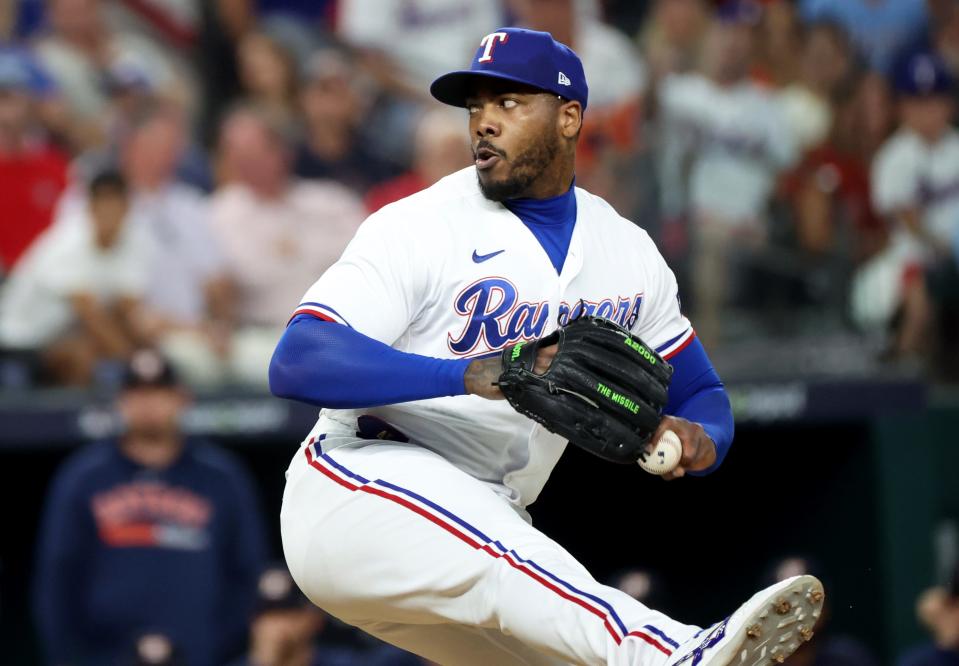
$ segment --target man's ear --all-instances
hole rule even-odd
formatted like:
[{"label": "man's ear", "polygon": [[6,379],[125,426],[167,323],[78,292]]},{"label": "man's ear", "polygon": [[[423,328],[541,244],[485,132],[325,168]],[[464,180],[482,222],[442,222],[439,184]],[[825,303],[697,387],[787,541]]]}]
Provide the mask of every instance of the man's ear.
[{"label": "man's ear", "polygon": [[563,103],[560,107],[559,122],[560,131],[565,138],[570,139],[575,139],[580,132],[583,119],[583,112],[582,105],[577,101],[571,100]]}]

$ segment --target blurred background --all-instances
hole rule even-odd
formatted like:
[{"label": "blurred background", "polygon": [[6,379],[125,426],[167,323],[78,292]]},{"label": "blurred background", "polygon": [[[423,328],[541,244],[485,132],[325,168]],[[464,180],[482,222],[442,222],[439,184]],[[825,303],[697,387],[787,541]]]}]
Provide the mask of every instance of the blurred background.
[{"label": "blurred background", "polygon": [[0,658],[2,664],[417,664],[417,659],[372,642],[304,604],[283,569],[277,521],[286,467],[316,410],[269,397],[265,370],[284,323],[309,285],[335,260],[367,214],[470,164],[465,112],[432,102],[427,85],[439,74],[466,66],[482,36],[505,24],[549,31],[582,57],[591,94],[578,154],[577,181],[651,233],[679,277],[682,302],[729,389],[737,419],[737,441],[719,474],[670,484],[569,450],[532,512],[535,522],[604,579],[684,621],[706,625],[724,616],[761,585],[806,570],[825,580],[831,609],[818,637],[790,663],[959,664],[959,203],[959,0],[0,0]]}]

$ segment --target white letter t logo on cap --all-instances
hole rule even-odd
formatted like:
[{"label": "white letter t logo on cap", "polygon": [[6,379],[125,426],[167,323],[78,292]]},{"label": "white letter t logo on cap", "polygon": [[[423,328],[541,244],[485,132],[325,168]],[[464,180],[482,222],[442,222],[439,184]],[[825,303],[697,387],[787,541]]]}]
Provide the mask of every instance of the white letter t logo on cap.
[{"label": "white letter t logo on cap", "polygon": [[508,40],[508,34],[504,32],[497,32],[486,35],[481,41],[481,46],[485,47],[482,55],[477,62],[489,62],[493,60],[492,52],[497,41],[504,43]]}]

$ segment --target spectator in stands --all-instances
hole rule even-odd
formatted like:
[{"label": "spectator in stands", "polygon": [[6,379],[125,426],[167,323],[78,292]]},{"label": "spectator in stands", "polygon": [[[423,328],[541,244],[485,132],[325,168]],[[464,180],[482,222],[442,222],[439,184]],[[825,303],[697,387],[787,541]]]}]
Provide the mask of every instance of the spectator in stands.
[{"label": "spectator in stands", "polygon": [[3,203],[3,231],[0,235],[0,275],[9,272],[17,260],[30,244],[51,222],[56,200],[66,185],[67,171],[67,157],[49,143],[37,119],[38,112],[37,97],[44,89],[31,74],[30,67],[24,53],[9,49],[0,50],[0,199]]},{"label": "spectator in stands", "polygon": [[153,106],[161,103],[149,74],[142,66],[135,62],[110,64],[103,72],[103,87],[106,93],[108,105],[102,121],[107,151],[113,149],[126,138],[134,119],[142,115]]},{"label": "spectator in stands", "polygon": [[265,32],[252,31],[245,34],[240,40],[237,46],[237,54],[240,82],[246,101],[260,107],[292,128],[295,124],[297,113],[296,107],[297,89],[297,70],[294,56],[285,46]]},{"label": "spectator in stands", "polygon": [[779,94],[787,122],[800,150],[805,150],[819,145],[828,137],[832,128],[836,103],[839,96],[849,84],[853,70],[853,57],[845,34],[837,25],[828,23],[809,25],[802,39],[797,80],[784,88]]},{"label": "spectator in stands", "polygon": [[39,236],[17,265],[7,284],[0,305],[0,346],[15,350],[30,350],[44,377],[59,383],[82,385],[90,382],[99,363],[127,359],[137,347],[150,341],[140,317],[142,299],[148,277],[146,265],[149,249],[148,241],[128,223],[129,197],[125,180],[117,172],[99,174],[89,185],[88,203],[72,212],[80,219],[68,223],[55,225]]},{"label": "spectator in stands", "polygon": [[890,138],[877,155],[873,173],[874,197],[877,208],[881,213],[896,218],[912,236],[920,240],[931,250],[948,248],[959,226],[959,133],[950,126],[954,111],[951,95],[955,84],[941,59],[932,53],[917,53],[906,60],[896,74],[895,83],[899,98],[901,124],[899,130]]},{"label": "spectator in stands", "polygon": [[[911,48],[907,48],[900,56],[900,63],[904,59],[916,52],[934,52],[941,58],[954,80],[959,79],[959,4],[953,0],[927,0],[929,18],[927,31]],[[955,87],[953,91],[953,99],[959,103],[959,87]],[[959,118],[954,117],[953,124],[959,123]]]},{"label": "spectator in stands", "polygon": [[922,356],[930,349],[929,335],[933,314],[929,291],[942,301],[959,287],[951,251],[953,239],[959,231],[959,133],[950,126],[954,111],[952,97],[953,81],[941,59],[934,54],[921,52],[904,59],[896,73],[895,84],[899,97],[900,127],[876,155],[872,170],[872,197],[875,209],[889,221],[893,234],[886,249],[861,268],[853,285],[852,307],[855,318],[865,329],[882,330],[894,323],[898,324],[891,352],[898,356]]},{"label": "spectator in stands", "polygon": [[[851,265],[874,253],[884,241],[884,227],[872,209],[869,197],[869,168],[876,145],[870,120],[879,114],[887,118],[892,114],[888,95],[873,96],[868,105],[864,94],[874,82],[855,78],[853,53],[845,33],[834,23],[814,23],[802,31],[797,80],[778,91],[778,98],[791,132],[803,154],[800,164],[783,179],[780,193],[789,207],[791,226],[782,225],[790,233],[787,250],[800,268],[793,280],[798,302],[817,308],[823,319],[846,321],[846,287]],[[877,75],[871,75],[884,91],[885,82]],[[889,132],[888,124],[883,122],[883,132]]]},{"label": "spectator in stands", "polygon": [[371,103],[369,92],[364,88],[361,74],[347,55],[339,50],[328,48],[314,53],[303,66],[300,99],[303,121],[303,137],[296,147],[294,171],[301,178],[333,179],[360,193],[364,193],[371,187],[397,174],[398,170],[396,161],[387,161],[375,148],[375,141],[370,134],[368,110]]},{"label": "spectator in stands", "polygon": [[144,632],[160,632],[176,645],[189,665],[216,666],[236,656],[242,648],[255,597],[256,582],[265,562],[264,528],[257,499],[246,471],[229,453],[185,437],[180,422],[189,401],[169,365],[153,351],[138,351],[127,366],[116,406],[123,426],[118,441],[97,443],[82,449],[64,463],[51,484],[40,531],[35,582],[35,618],[49,664],[113,664],[128,653],[130,644]]},{"label": "spectator in stands", "polygon": [[276,342],[290,314],[305,291],[339,256],[365,216],[365,211],[357,195],[333,181],[299,180],[291,175],[291,144],[281,125],[260,111],[250,108],[239,108],[228,115],[222,126],[219,159],[225,182],[212,198],[212,222],[215,236],[225,255],[228,275],[235,287],[234,311],[238,329],[233,338],[233,358],[244,366],[234,368],[241,380],[266,387],[268,365]]},{"label": "spectator in stands", "polygon": [[[187,119],[188,107],[183,101],[167,94],[156,86],[145,69],[136,62],[117,62],[108,66],[103,73],[103,84],[109,105],[99,120],[99,130],[104,142],[93,148],[89,148],[78,154],[72,165],[74,174],[79,179],[88,178],[99,171],[119,163],[122,149],[147,118],[157,115],[182,118],[179,124],[184,126],[180,133],[187,132],[172,143],[176,146],[175,176],[177,180],[194,186],[205,191],[212,189],[212,177],[206,153],[199,144],[188,136]],[[80,193],[71,191],[66,201],[75,200]]]},{"label": "spectator in stands", "polygon": [[790,165],[795,157],[794,139],[773,96],[748,78],[752,51],[752,31],[758,17],[754,3],[735,0],[722,5],[711,27],[704,48],[704,74],[674,75],[663,81],[659,94],[661,134],[660,157],[663,214],[676,225],[688,215],[692,240],[693,309],[698,333],[707,345],[717,342],[720,332],[720,312],[733,290],[731,282],[743,265],[750,263],[765,244],[767,234],[766,215],[777,174]]},{"label": "spectator in stands", "polygon": [[918,598],[916,611],[919,622],[928,630],[932,637],[932,641],[915,647],[900,656],[897,662],[898,666],[956,666],[959,662],[959,566],[958,566],[946,586],[930,588]]},{"label": "spectator in stands", "polygon": [[918,38],[927,24],[927,13],[926,2],[914,0],[843,0],[839,3],[832,0],[799,0],[799,8],[802,19],[807,22],[822,21],[832,21],[838,23],[849,34],[870,67],[884,73],[889,73],[901,51],[906,48]]},{"label": "spectator in stands", "polygon": [[791,84],[799,77],[800,71],[798,54],[803,48],[802,26],[793,0],[765,0],[760,7],[761,19],[758,24],[755,38],[756,44],[752,67],[752,77],[756,80],[777,88]]},{"label": "spectator in stands", "polygon": [[845,270],[872,257],[884,247],[888,240],[888,227],[873,209],[871,198],[869,172],[875,153],[894,129],[894,112],[888,83],[877,73],[867,73],[859,78],[844,95],[839,95],[833,112],[833,122],[828,139],[808,150],[800,165],[788,175],[784,189],[791,203],[797,243],[802,251],[816,258],[832,253],[837,255]]},{"label": "spectator in stands", "polygon": [[700,61],[700,52],[705,30],[709,22],[709,15],[706,0],[656,0],[638,39],[649,68],[649,76],[653,87],[669,74],[687,73],[695,69]]},{"label": "spectator in stands", "polygon": [[360,51],[365,68],[390,92],[424,101],[431,82],[441,74],[458,69],[472,57],[482,37],[502,25],[503,13],[498,2],[476,2],[472,0],[340,0],[337,12],[337,33],[340,38]]},{"label": "spectator in stands", "polygon": [[142,114],[136,121],[120,152],[120,164],[133,192],[131,220],[142,228],[151,241],[152,251],[148,267],[151,277],[144,295],[145,316],[153,338],[191,384],[210,385],[226,380],[232,328],[231,290],[223,256],[213,236],[208,198],[199,190],[173,180],[186,146],[187,130],[182,112],[172,107],[159,107]]},{"label": "spectator in stands", "polygon": [[422,666],[423,662],[415,656],[371,638],[363,643],[353,640],[351,645],[337,644],[329,640],[327,629],[333,620],[312,604],[298,589],[285,566],[277,565],[266,569],[260,577],[257,589],[258,597],[256,614],[251,627],[248,655],[232,666],[348,666],[354,664],[373,666]]},{"label": "spectator in stands", "polygon": [[67,108],[57,83],[34,52],[26,46],[14,42],[5,44],[0,40],[0,57],[5,63],[4,67],[10,70],[18,70],[22,73],[13,76],[20,79],[23,72],[27,74],[25,90],[30,93],[31,101],[32,122],[36,128],[44,131],[50,144],[63,148],[70,120]]},{"label": "spectator in stands", "polygon": [[469,142],[463,131],[465,118],[446,109],[434,108],[422,116],[415,137],[415,150],[412,168],[409,172],[381,184],[370,190],[365,199],[367,210],[372,213],[384,206],[428,187],[442,178],[471,164],[471,154]]},{"label": "spectator in stands", "polygon": [[142,68],[158,88],[170,89],[171,94],[181,85],[167,57],[146,39],[132,34],[114,31],[105,22],[102,0],[50,0],[47,5],[47,22],[51,30],[36,43],[35,52],[60,89],[69,108],[71,124],[69,140],[77,150],[103,144],[104,139],[102,121],[107,108],[107,91],[103,85],[105,71],[113,64],[131,62]]},{"label": "spectator in stands", "polygon": [[177,124],[181,126],[174,144],[178,149],[173,177],[179,182],[190,185],[205,192],[212,190],[212,176],[207,151],[191,136],[189,124],[189,106],[182,100],[164,94],[162,90],[157,89],[146,74],[133,63],[125,64],[112,65],[107,72],[106,87],[109,92],[110,102],[106,125],[107,145],[102,153],[93,155],[94,159],[107,155],[109,159],[119,159],[119,151],[128,141],[130,135],[148,118],[155,114],[174,118],[179,117]]}]

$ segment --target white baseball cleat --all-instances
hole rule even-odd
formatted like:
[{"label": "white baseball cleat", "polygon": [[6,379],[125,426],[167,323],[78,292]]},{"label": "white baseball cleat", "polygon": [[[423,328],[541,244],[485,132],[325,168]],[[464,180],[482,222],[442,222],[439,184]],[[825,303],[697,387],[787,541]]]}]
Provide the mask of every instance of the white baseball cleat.
[{"label": "white baseball cleat", "polygon": [[667,666],[752,666],[781,664],[803,643],[812,639],[814,627],[821,614],[825,594],[821,582],[813,576],[803,575],[790,578],[760,591],[722,622],[700,632],[680,646],[667,661]]}]

